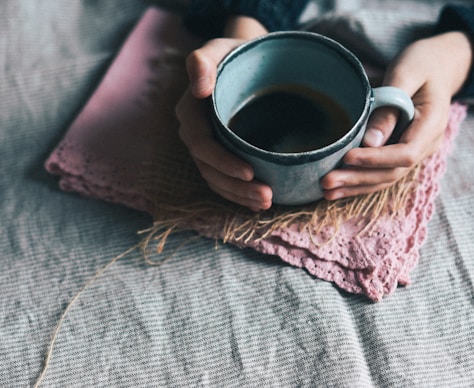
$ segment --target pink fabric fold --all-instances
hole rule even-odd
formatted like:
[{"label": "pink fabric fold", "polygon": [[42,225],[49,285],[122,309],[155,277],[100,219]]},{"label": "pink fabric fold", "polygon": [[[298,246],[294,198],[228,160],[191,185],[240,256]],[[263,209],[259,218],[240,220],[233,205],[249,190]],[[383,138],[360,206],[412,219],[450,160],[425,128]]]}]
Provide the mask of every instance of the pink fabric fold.
[{"label": "pink fabric fold", "polygon": [[170,112],[174,109],[166,100],[175,101],[177,93],[181,93],[188,80],[180,73],[176,75],[177,70],[175,63],[183,63],[185,55],[200,43],[197,39],[189,35],[182,25],[180,16],[150,7],[145,13],[126,41],[102,80],[100,84],[73,123],[60,143],[49,157],[45,164],[47,171],[60,176],[59,186],[66,191],[74,191],[86,196],[123,204],[139,210],[150,211],[150,202],[137,187],[137,183],[143,163],[151,159],[155,150],[151,138],[156,139],[156,133],[161,128],[170,126]]},{"label": "pink fabric fold", "polygon": [[[46,170],[60,176],[60,186],[63,190],[76,192],[83,195],[125,205],[143,211],[152,212],[153,204],[140,188],[139,182],[144,164],[155,158],[159,143],[165,143],[171,134],[176,137],[177,124],[173,114],[173,106],[187,82],[183,66],[185,54],[201,43],[183,29],[179,16],[152,7],[144,15],[125,43],[98,87],[46,162]],[[363,294],[376,301],[393,292],[397,286],[409,284],[411,272],[419,258],[419,250],[426,238],[427,225],[434,211],[434,201],[439,190],[439,180],[445,171],[446,159],[460,124],[466,115],[466,106],[453,103],[442,149],[424,161],[417,188],[409,198],[405,216],[381,216],[366,230],[361,230],[361,219],[345,221],[337,232],[329,226],[315,234],[297,224],[275,230],[266,238],[253,238],[248,241],[232,240],[228,242],[241,247],[250,247],[262,253],[275,255],[294,266],[304,268],[315,277],[332,282],[348,292]],[[197,218],[182,226],[212,238],[223,238],[222,231],[225,219],[216,214],[206,219]]]}]

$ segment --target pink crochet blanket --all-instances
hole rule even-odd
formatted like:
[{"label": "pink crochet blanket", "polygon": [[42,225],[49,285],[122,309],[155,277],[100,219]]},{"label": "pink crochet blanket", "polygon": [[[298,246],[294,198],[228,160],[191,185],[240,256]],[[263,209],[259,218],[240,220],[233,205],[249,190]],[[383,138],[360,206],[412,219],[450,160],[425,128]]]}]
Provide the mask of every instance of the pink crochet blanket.
[{"label": "pink crochet blanket", "polygon": [[[426,237],[427,224],[433,213],[434,201],[439,189],[438,182],[445,169],[445,161],[459,126],[466,114],[466,107],[453,103],[442,149],[424,162],[417,177],[416,189],[408,194],[403,213],[381,214],[374,220],[355,217],[344,220],[337,229],[329,224],[319,228],[303,227],[298,217],[278,228],[260,228],[256,233],[245,236],[235,234],[227,236],[229,214],[220,210],[227,205],[207,191],[196,171],[188,166],[191,162],[177,136],[177,123],[173,113],[174,105],[186,86],[187,80],[183,66],[185,54],[201,43],[183,29],[179,16],[152,8],[146,12],[129,37],[96,90],[46,162],[46,170],[60,176],[59,186],[66,191],[74,191],[86,196],[114,202],[156,215],[160,208],[157,199],[165,202],[177,192],[185,198],[192,198],[195,186],[206,196],[207,203],[219,202],[214,211],[192,215],[176,225],[182,228],[194,230],[207,237],[218,238],[241,247],[249,247],[266,254],[276,255],[292,265],[303,268],[316,277],[332,282],[348,292],[363,294],[376,301],[393,292],[398,286],[410,283],[409,275],[419,259],[419,250]],[[168,176],[170,196],[155,197],[142,187],[150,170],[149,165],[158,165]],[[234,217],[232,221],[234,229],[249,221],[246,217]],[[175,175],[180,175],[179,187],[174,184]],[[187,197],[182,194],[188,189],[191,194]]]}]

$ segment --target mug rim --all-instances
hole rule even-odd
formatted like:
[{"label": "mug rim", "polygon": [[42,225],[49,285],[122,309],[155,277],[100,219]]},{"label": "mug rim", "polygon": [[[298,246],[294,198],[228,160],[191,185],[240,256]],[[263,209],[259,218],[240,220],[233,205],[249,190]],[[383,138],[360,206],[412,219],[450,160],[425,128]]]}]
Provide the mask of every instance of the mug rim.
[{"label": "mug rim", "polygon": [[[323,159],[328,156],[340,150],[352,142],[362,128],[364,122],[370,112],[370,103],[373,99],[373,92],[366,73],[360,60],[349,50],[337,41],[320,34],[308,31],[279,31],[269,33],[246,42],[229,52],[218,65],[217,69],[215,86],[211,95],[212,113],[212,117],[219,128],[219,133],[226,138],[232,144],[240,149],[244,152],[254,156],[271,162],[288,165],[301,164]],[[217,103],[215,94],[220,76],[225,69],[226,65],[234,60],[244,53],[259,45],[263,42],[278,39],[304,39],[321,43],[336,52],[347,61],[359,76],[363,85],[365,96],[365,102],[362,111],[353,125],[344,135],[334,142],[324,147],[312,150],[302,152],[286,153],[276,152],[257,147],[243,139],[232,131],[221,118],[218,112]]]}]

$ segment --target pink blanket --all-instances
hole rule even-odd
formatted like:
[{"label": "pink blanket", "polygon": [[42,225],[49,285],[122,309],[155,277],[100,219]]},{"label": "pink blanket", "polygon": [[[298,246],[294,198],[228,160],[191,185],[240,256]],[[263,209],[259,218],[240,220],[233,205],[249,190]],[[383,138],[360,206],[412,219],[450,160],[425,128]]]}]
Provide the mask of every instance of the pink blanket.
[{"label": "pink blanket", "polygon": [[[183,66],[186,53],[201,44],[183,29],[179,16],[151,8],[144,15],[127,40],[97,89],[46,162],[46,168],[50,173],[59,175],[61,189],[121,204],[156,215],[156,200],[143,187],[145,166],[159,162],[171,175],[178,174],[182,169],[174,155],[184,152],[177,135],[177,123],[173,113],[174,105],[186,86],[187,80]],[[333,282],[346,291],[363,294],[376,301],[393,292],[397,286],[409,284],[409,274],[418,261],[420,247],[425,240],[427,224],[433,213],[434,201],[439,188],[438,182],[445,169],[445,161],[459,126],[466,114],[466,107],[453,103],[443,146],[439,152],[426,160],[421,167],[416,190],[410,193],[404,214],[381,215],[375,220],[362,220],[358,217],[344,221],[337,230],[329,225],[319,229],[303,228],[297,220],[282,227],[270,230],[262,238],[262,231],[248,239],[232,237],[225,240],[240,247],[250,247],[267,254],[277,255],[286,262],[305,269],[318,278]],[[192,217],[177,226],[194,230],[207,237],[225,239],[228,217],[224,212],[216,211],[210,215]],[[191,190],[200,177],[192,176],[187,187]],[[210,191],[208,200],[212,202],[215,197]],[[238,216],[233,222],[239,222]]]}]

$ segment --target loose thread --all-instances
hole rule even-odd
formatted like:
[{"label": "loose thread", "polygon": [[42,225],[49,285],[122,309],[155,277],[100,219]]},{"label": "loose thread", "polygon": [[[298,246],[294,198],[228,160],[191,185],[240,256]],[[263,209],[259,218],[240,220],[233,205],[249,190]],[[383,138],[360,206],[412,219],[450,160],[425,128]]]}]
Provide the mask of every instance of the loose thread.
[{"label": "loose thread", "polygon": [[35,384],[34,383],[34,388],[38,388],[43,381],[50,364],[56,341],[62,325],[72,307],[79,298],[86,290],[92,284],[101,276],[114,264],[119,260],[135,250],[141,246],[141,244],[137,244],[115,257],[106,265],[95,274],[81,289],[71,300],[68,304],[66,308],[60,318],[53,332],[52,339],[49,345],[45,360],[43,368]]},{"label": "loose thread", "polygon": [[164,232],[156,237],[155,232],[150,229],[143,230],[138,232],[138,235],[148,233],[145,239],[115,257],[93,276],[70,301],[60,318],[53,332],[52,338],[48,348],[43,368],[33,388],[38,388],[43,381],[50,364],[56,341],[62,325],[72,307],[83,293],[114,264],[119,260],[135,250],[139,248],[142,250],[145,262],[150,265],[161,265],[174,255],[182,246],[199,237],[200,236],[196,236],[187,240],[178,246],[168,257],[158,262],[151,260],[147,251],[149,243],[153,239],[157,239],[161,242],[157,251],[158,253],[162,253],[164,249],[164,243],[172,233],[175,228],[174,227],[164,231]]},{"label": "loose thread", "polygon": [[164,225],[158,228],[155,226],[138,232],[138,234],[145,234],[145,237],[139,245],[143,253],[144,262],[152,266],[158,266],[163,264],[173,257],[178,250],[189,243],[201,237],[200,235],[196,235],[187,239],[177,246],[169,255],[158,261],[150,260],[149,248],[151,241],[158,241],[155,250],[158,254],[163,254],[167,240],[173,234],[185,231],[175,225],[169,226],[170,225],[164,226]]}]

